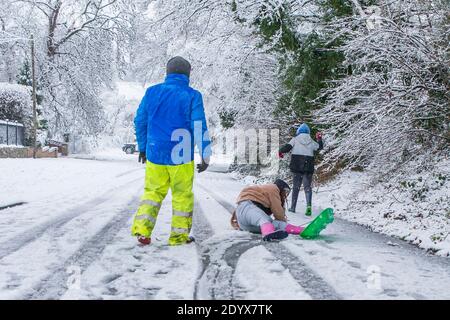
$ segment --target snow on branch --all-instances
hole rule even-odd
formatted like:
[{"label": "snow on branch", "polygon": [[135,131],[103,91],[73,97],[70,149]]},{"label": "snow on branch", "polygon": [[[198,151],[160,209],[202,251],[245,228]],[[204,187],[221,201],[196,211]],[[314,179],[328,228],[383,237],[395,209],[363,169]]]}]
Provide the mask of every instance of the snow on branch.
[{"label": "snow on branch", "polygon": [[[376,29],[367,28],[365,19],[357,18],[336,19],[328,27],[328,32],[333,33],[339,29],[345,36],[345,43],[337,49],[344,54],[350,74],[337,81],[331,82],[321,97],[327,101],[316,114],[320,123],[330,128],[333,143],[325,158],[327,162],[345,161],[349,166],[355,165],[372,166],[377,168],[378,172],[388,172],[399,168],[409,161],[429,158],[424,155],[448,153],[450,138],[449,132],[450,104],[449,59],[448,55],[449,45],[445,38],[449,31],[449,26],[445,6],[430,6],[418,0],[384,3],[383,14]],[[428,23],[423,23],[426,15]]]}]

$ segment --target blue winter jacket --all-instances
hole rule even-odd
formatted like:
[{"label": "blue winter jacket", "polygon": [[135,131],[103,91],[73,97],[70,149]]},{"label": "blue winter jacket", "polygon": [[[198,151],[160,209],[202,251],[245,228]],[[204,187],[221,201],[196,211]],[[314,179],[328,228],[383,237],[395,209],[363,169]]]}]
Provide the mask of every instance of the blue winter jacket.
[{"label": "blue winter jacket", "polygon": [[181,74],[169,74],[163,83],[148,88],[135,116],[135,124],[136,134],[139,151],[146,152],[147,160],[153,163],[161,165],[177,165],[191,162],[194,158],[194,150],[196,145],[203,159],[209,157],[211,153],[210,140],[204,110],[202,94],[189,86],[189,78]]}]

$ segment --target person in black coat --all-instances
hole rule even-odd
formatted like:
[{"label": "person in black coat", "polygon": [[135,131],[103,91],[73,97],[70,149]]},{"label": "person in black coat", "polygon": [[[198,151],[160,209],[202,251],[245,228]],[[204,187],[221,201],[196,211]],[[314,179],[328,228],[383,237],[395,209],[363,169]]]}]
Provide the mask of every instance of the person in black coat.
[{"label": "person in black coat", "polygon": [[317,133],[316,137],[317,142],[312,139],[310,135],[310,127],[306,124],[302,124],[297,131],[297,135],[287,144],[281,147],[279,151],[280,158],[283,158],[285,153],[292,152],[292,156],[290,166],[291,171],[294,175],[294,182],[292,198],[292,205],[289,211],[291,212],[295,212],[300,188],[303,182],[307,205],[306,213],[307,217],[312,215],[312,181],[315,168],[314,167],[314,153],[323,149],[322,133]]}]

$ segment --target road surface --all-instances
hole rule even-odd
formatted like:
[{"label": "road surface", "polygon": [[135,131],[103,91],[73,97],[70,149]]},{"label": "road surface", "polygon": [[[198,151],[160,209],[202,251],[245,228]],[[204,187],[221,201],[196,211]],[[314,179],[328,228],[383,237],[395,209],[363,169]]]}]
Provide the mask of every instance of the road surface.
[{"label": "road surface", "polygon": [[[432,256],[424,251],[402,241],[378,234],[338,218],[317,240],[308,241],[292,236],[279,243],[263,243],[259,236],[233,230],[229,225],[230,213],[234,207],[234,202],[243,184],[222,171],[220,167],[212,167],[211,171],[197,176],[195,187],[195,211],[193,232],[197,242],[181,247],[170,247],[166,245],[169,234],[171,217],[170,194],[164,203],[154,233],[152,247],[139,247],[130,235],[132,216],[137,207],[142,190],[144,169],[133,162],[103,163],[118,171],[98,188],[91,182],[83,187],[86,192],[82,199],[76,196],[69,202],[63,198],[45,201],[24,196],[21,205],[4,208],[0,213],[0,231],[5,235],[0,238],[0,299],[419,299],[450,299],[450,259]],[[83,163],[84,168],[99,165],[100,161],[91,161],[71,159],[66,171]],[[299,213],[289,215],[290,223],[303,224],[311,220],[302,215],[303,208],[299,206]],[[319,195],[315,195],[315,216],[328,206],[322,202]],[[42,218],[32,217],[47,212]],[[66,192],[55,190],[56,195]]]}]

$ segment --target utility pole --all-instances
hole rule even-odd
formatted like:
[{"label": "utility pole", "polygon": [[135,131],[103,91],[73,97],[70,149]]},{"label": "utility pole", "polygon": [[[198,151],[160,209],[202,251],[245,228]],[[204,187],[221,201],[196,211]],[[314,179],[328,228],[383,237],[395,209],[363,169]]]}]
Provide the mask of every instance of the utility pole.
[{"label": "utility pole", "polygon": [[31,35],[31,48],[32,70],[32,89],[33,111],[33,156],[34,160],[36,158],[37,146],[37,131],[38,127],[37,112],[37,106],[36,85],[35,63],[35,46],[34,35]]}]

